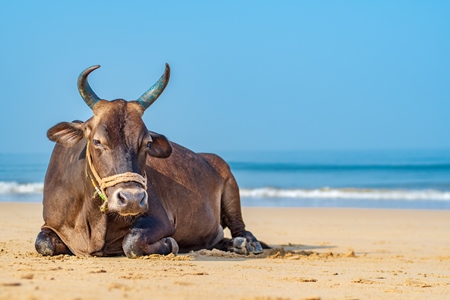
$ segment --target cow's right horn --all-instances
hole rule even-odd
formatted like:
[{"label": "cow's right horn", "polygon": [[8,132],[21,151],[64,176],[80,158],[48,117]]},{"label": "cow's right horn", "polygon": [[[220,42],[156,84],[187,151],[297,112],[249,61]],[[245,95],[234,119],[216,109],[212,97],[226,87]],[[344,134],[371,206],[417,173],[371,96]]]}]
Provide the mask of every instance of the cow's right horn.
[{"label": "cow's right horn", "polygon": [[146,109],[154,102],[155,102],[164,90],[168,83],[170,76],[170,68],[168,64],[166,62],[165,67],[165,72],[155,84],[136,101],[143,106],[145,110]]},{"label": "cow's right horn", "polygon": [[89,107],[90,107],[92,110],[95,105],[100,99],[95,93],[90,86],[87,79],[88,76],[91,72],[100,67],[100,65],[96,65],[90,67],[86,69],[79,75],[78,80],[78,89],[81,96]]}]

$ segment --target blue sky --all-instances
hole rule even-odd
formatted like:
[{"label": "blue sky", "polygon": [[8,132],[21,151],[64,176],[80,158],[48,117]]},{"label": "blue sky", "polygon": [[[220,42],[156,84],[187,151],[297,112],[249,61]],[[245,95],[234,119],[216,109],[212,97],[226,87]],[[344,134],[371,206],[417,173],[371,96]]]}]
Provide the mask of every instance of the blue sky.
[{"label": "blue sky", "polygon": [[79,73],[88,66],[99,64],[103,66],[90,75],[91,86],[101,98],[110,99],[121,98],[135,100],[152,85],[164,71],[164,63],[170,63],[172,70],[171,81],[163,94],[143,116],[148,128],[166,135],[172,140],[197,151],[259,150],[414,149],[450,149],[450,1],[184,1],[120,1],[3,1],[0,5],[0,85],[2,93],[1,127],[1,153],[20,152],[50,152],[54,145],[45,138],[47,129],[60,121],[87,120],[92,113],[78,94],[76,83]]}]

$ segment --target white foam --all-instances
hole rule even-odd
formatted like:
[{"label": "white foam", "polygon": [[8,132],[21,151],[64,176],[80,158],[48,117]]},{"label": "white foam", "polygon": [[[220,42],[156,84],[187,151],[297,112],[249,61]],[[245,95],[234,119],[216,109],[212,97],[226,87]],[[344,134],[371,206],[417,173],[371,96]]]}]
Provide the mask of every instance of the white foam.
[{"label": "white foam", "polygon": [[450,192],[446,191],[430,190],[394,190],[372,189],[335,189],[331,188],[313,189],[280,189],[266,187],[268,188],[245,189],[241,189],[240,192],[241,197],[268,198],[295,198],[348,199],[398,200],[431,200],[450,201]]},{"label": "white foam", "polygon": [[[241,197],[258,198],[298,198],[321,199],[351,199],[396,200],[431,200],[450,201],[450,191],[426,190],[403,190],[399,189],[395,190],[385,189],[358,189],[354,188],[340,189],[329,188],[313,189],[281,189],[269,187],[264,188],[246,189],[240,189],[240,193]],[[39,194],[43,192],[43,183],[28,183],[6,182],[0,182],[0,194]]]},{"label": "white foam", "polygon": [[0,194],[25,194],[42,193],[43,191],[43,183],[23,183],[23,184],[15,182],[0,182]]}]

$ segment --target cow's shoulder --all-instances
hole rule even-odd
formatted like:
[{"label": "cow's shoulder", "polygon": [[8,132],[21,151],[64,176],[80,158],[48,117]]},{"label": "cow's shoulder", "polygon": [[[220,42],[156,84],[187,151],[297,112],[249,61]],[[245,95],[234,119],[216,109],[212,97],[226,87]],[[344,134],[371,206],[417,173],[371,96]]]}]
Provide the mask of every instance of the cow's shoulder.
[{"label": "cow's shoulder", "polygon": [[231,175],[231,171],[229,166],[227,162],[222,158],[219,155],[211,153],[198,153],[198,155],[202,158],[213,168],[220,174],[222,178],[227,178]]},{"label": "cow's shoulder", "polygon": [[211,178],[211,180],[217,176],[213,175],[216,174],[222,179],[226,179],[230,176],[231,172],[229,165],[218,155],[210,153],[198,153],[171,141],[171,144],[173,151],[170,157],[162,159],[151,157],[147,157],[147,166],[167,176],[173,176],[170,174],[174,173],[178,177],[185,172],[185,176],[196,175],[197,178],[201,174]]},{"label": "cow's shoulder", "polygon": [[211,153],[195,152],[178,144],[171,142],[171,144],[174,150],[173,153],[174,153],[173,158],[184,161],[196,162],[198,164],[210,167],[215,170],[219,172],[222,176],[231,172],[229,166],[226,161],[217,154]]}]

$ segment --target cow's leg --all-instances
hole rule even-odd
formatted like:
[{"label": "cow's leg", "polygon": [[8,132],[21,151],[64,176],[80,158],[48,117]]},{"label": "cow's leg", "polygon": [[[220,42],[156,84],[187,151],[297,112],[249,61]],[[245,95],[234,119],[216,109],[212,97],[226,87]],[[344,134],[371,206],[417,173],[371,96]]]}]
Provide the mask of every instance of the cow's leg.
[{"label": "cow's leg", "polygon": [[35,250],[42,255],[46,256],[50,256],[62,254],[72,254],[68,247],[64,244],[56,233],[49,229],[45,228],[44,227],[38,235],[35,242]]},{"label": "cow's leg", "polygon": [[[174,234],[175,230],[173,226],[168,219],[158,215],[156,216],[144,216],[137,219],[127,234],[126,234],[122,243],[123,250],[127,257],[134,258],[141,256],[153,254],[159,254],[166,255],[172,253],[177,255],[179,248],[177,243],[173,238],[169,237]],[[160,214],[163,213],[157,211],[158,207],[155,207],[155,211]]]},{"label": "cow's leg", "polygon": [[151,235],[150,230],[140,229],[131,229],[129,233],[125,236],[122,244],[125,255],[130,258],[134,258],[146,255],[154,254],[158,254],[165,255],[172,253],[177,254],[179,249],[177,242],[173,238],[169,237],[162,238],[156,241],[152,241],[148,238],[152,236]]},{"label": "cow's leg", "polygon": [[225,239],[219,243],[217,248],[221,247],[225,247],[231,251],[238,253],[245,254],[250,253],[259,254],[263,252],[263,248],[260,243],[253,235],[250,231],[246,231],[244,222],[242,217],[240,200],[239,189],[235,180],[231,173],[230,176],[225,185],[221,200],[221,219],[222,227],[228,227],[231,232],[232,238],[229,242]]}]

